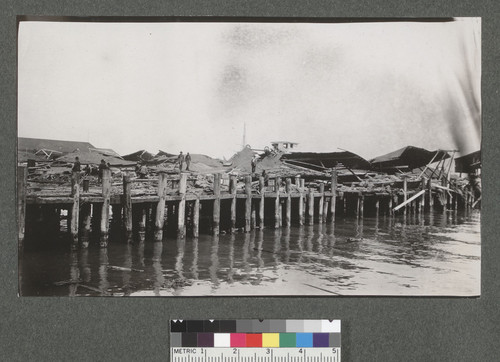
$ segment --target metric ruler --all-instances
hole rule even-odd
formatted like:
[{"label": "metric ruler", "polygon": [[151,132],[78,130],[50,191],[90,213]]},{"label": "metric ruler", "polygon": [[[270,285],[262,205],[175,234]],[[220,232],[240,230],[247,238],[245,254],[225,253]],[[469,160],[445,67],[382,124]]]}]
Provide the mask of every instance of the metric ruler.
[{"label": "metric ruler", "polygon": [[327,362],[341,362],[340,320],[171,320],[170,339],[170,361],[175,362]]}]

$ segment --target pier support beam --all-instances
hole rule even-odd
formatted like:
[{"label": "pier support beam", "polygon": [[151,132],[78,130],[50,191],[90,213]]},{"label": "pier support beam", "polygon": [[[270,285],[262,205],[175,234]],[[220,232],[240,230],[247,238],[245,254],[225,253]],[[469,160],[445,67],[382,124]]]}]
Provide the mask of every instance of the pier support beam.
[{"label": "pier support beam", "polygon": [[309,188],[308,199],[308,223],[309,225],[313,225],[314,223],[314,190],[313,188]]},{"label": "pier support beam", "polygon": [[81,236],[81,248],[85,248],[84,249],[88,248],[91,230],[91,216],[92,206],[90,203],[86,203],[81,206],[81,217],[82,221]]},{"label": "pier support beam", "polygon": [[262,230],[264,227],[264,219],[265,213],[264,215],[265,197],[264,199],[265,191],[265,182],[264,177],[260,176],[259,179],[259,189],[260,193],[259,210],[259,228]]},{"label": "pier support beam", "polygon": [[286,201],[286,214],[285,218],[286,226],[289,227],[291,226],[291,204],[292,206],[291,197],[291,179],[287,177],[286,182],[286,192],[287,196]]},{"label": "pier support beam", "polygon": [[199,198],[196,198],[194,202],[193,219],[193,229],[192,234],[193,232],[193,237],[197,238],[199,235],[199,226],[200,206],[200,202]]},{"label": "pier support beam", "polygon": [[78,247],[79,225],[80,198],[80,189],[79,185],[80,177],[80,172],[73,170],[71,180],[71,194],[73,197],[73,202],[70,215],[68,215],[69,218],[71,214],[70,230],[71,234],[71,249],[75,251]]},{"label": "pier support beam", "polygon": [[[425,201],[425,192],[420,199],[420,204],[419,213],[421,213],[421,215],[424,211],[426,206]],[[421,180],[421,188],[422,190],[426,190],[427,182],[426,178],[424,176]]]},{"label": "pier support beam", "polygon": [[125,233],[125,238],[129,243],[132,239],[133,225],[132,209],[131,192],[131,183],[129,175],[123,175],[123,196],[122,200],[124,225]]},{"label": "pier support beam", "polygon": [[[406,202],[407,200],[407,178],[405,175],[403,178],[403,202]],[[403,210],[405,217],[407,213],[407,206],[406,207],[405,205]]]},{"label": "pier support beam", "polygon": [[318,222],[321,223],[323,222],[323,215],[324,209],[323,211],[324,205],[324,201],[325,199],[324,194],[324,190],[325,186],[324,183],[320,183],[320,191],[319,189],[320,194],[318,212]]},{"label": "pier support beam", "polygon": [[100,247],[107,247],[109,234],[109,210],[110,204],[111,182],[111,170],[104,168],[102,178],[102,190],[103,202],[101,216],[100,233],[101,231],[100,242]]},{"label": "pier support beam", "polygon": [[245,209],[245,232],[250,232],[251,228],[251,224],[252,202],[252,187],[251,189],[252,177],[250,176],[246,176],[245,179],[245,192],[246,196]]},{"label": "pier support beam", "polygon": [[158,183],[158,192],[159,200],[156,208],[155,223],[155,237],[154,237],[156,241],[161,241],[163,238],[163,231],[165,211],[166,196],[167,182],[167,175],[164,173],[160,173]]},{"label": "pier support beam", "polygon": [[279,188],[281,181],[280,177],[276,177],[275,180],[275,190],[276,194],[275,203],[275,229],[279,228],[281,223],[280,216],[281,216],[280,209],[280,197]]},{"label": "pier support beam", "polygon": [[237,178],[235,175],[231,175],[230,178],[229,188],[232,196],[231,203],[231,233],[233,233],[236,227],[236,205],[237,201],[236,196],[236,190]]},{"label": "pier support beam", "polygon": [[332,169],[331,182],[331,190],[332,196],[330,206],[330,213],[331,221],[334,222],[335,220],[336,205],[337,189],[337,182],[338,184],[337,177],[337,171],[336,169]]},{"label": "pier support beam", "polygon": [[219,174],[214,174],[214,182],[213,186],[215,198],[213,204],[213,224],[212,222],[213,233],[214,237],[219,235],[220,223],[220,187],[221,175]]},{"label": "pier support beam", "polygon": [[18,230],[18,247],[21,252],[23,248],[25,234],[26,214],[26,198],[27,176],[27,168],[23,166],[17,166],[17,184],[18,208],[17,212]]},{"label": "pier support beam", "polygon": [[186,229],[185,224],[185,214],[186,202],[185,198],[187,187],[187,173],[181,173],[180,176],[179,187],[178,191],[181,196],[181,200],[179,201],[178,208],[177,213],[178,211],[178,219],[177,236],[180,238],[184,238]]},{"label": "pier support beam", "polygon": [[364,203],[365,197],[366,196],[363,195],[359,196],[359,215],[362,219],[364,216]]}]

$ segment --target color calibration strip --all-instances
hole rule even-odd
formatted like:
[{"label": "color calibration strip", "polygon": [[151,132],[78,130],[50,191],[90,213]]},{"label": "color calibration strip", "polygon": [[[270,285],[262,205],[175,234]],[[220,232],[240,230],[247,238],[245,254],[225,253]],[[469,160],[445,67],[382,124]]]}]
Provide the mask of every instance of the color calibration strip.
[{"label": "color calibration strip", "polygon": [[232,361],[279,361],[283,360],[298,361],[340,361],[341,333],[340,320],[171,320],[170,342],[172,361],[180,362],[185,361]]}]

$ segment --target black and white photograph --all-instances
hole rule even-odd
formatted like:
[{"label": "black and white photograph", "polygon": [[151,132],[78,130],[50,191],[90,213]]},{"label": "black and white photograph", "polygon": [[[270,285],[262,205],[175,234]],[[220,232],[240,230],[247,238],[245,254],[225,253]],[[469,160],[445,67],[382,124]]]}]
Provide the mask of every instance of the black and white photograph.
[{"label": "black and white photograph", "polygon": [[476,297],[481,295],[481,18],[449,18],[231,19],[150,19],[68,18],[52,19],[31,17],[18,22],[17,57],[17,191],[19,296],[161,297],[192,296],[432,296]]}]

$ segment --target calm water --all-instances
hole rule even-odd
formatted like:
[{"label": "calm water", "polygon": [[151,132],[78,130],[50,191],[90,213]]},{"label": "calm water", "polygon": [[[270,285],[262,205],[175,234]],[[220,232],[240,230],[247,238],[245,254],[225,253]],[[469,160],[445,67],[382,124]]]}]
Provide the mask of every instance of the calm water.
[{"label": "calm water", "polygon": [[214,237],[203,235],[196,239],[189,238],[182,240],[168,237],[162,242],[147,241],[128,245],[111,241],[107,250],[94,245],[87,250],[69,252],[67,247],[48,246],[26,250],[20,259],[20,287],[22,295],[37,296],[190,296],[223,295],[450,295],[468,296],[480,294],[480,213],[449,213],[427,214],[423,217],[414,216],[390,218],[338,219],[334,225],[330,224],[274,229]]}]

